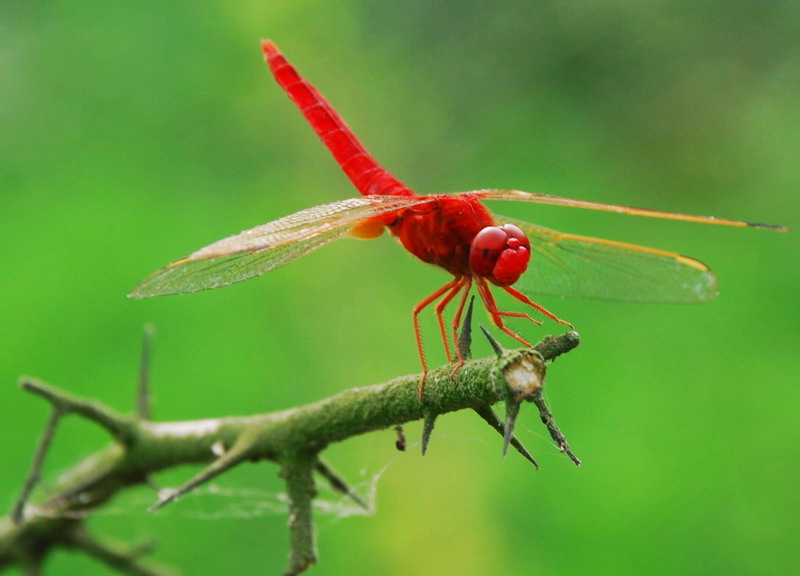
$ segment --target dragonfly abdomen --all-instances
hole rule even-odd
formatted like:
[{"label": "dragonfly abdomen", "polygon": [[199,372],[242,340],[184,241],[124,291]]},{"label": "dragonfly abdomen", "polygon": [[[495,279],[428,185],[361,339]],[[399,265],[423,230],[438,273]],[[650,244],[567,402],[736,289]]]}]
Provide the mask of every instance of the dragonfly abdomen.
[{"label": "dragonfly abdomen", "polygon": [[319,92],[297,72],[273,43],[265,40],[261,45],[269,66],[276,80],[300,110],[315,132],[332,154],[341,168],[362,195],[387,195],[414,196],[413,192],[386,170],[368,153],[343,120]]}]

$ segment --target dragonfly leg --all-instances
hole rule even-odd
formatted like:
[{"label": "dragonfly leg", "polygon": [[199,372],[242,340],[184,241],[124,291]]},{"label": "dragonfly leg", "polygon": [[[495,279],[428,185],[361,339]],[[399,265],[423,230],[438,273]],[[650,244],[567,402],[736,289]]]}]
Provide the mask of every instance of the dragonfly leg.
[{"label": "dragonfly leg", "polygon": [[[449,341],[443,315],[445,309],[456,295],[461,290],[465,283],[469,286],[470,280],[465,278],[460,281],[453,284],[449,292],[440,300],[435,309],[438,323],[448,362],[452,362],[453,360],[449,345]],[[456,344],[456,350],[459,360],[461,356],[460,351]],[[459,307],[459,313],[463,306],[463,302]],[[467,287],[467,291],[470,289]]]},{"label": "dragonfly leg", "polygon": [[[463,278],[456,277],[419,302],[413,309],[413,323],[417,347],[423,370],[420,381],[419,392],[419,397],[422,401],[428,370],[427,362],[425,357],[418,317],[421,311],[444,295],[446,299],[451,300],[457,291],[455,288],[459,288],[463,283]],[[444,328],[441,328],[443,335],[445,332]],[[449,358],[449,349],[446,349]],[[447,293],[452,291],[452,295]]]},{"label": "dragonfly leg", "polygon": [[[504,286],[503,289],[512,296],[519,301],[532,307],[554,321],[567,326],[573,329],[573,325],[569,322],[561,319],[540,305],[534,302],[529,298],[517,290],[510,286]],[[514,315],[505,313],[504,315]]]},{"label": "dragonfly leg", "polygon": [[[476,278],[476,284],[482,300],[493,321],[497,327],[520,343],[526,346],[530,346],[530,343],[504,325],[503,321],[503,317],[508,317],[523,318],[531,321],[540,326],[542,322],[525,313],[510,312],[499,310],[492,294],[489,286],[483,278]],[[517,300],[532,307],[549,318],[557,322],[572,328],[572,324],[559,318],[549,311],[531,300],[526,296],[517,290],[509,286],[503,286],[502,288]]]},{"label": "dragonfly leg", "polygon": [[478,292],[495,325],[509,336],[525,346],[530,347],[531,344],[503,324],[503,316],[512,317],[519,317],[528,319],[537,324],[542,323],[524,313],[517,313],[507,312],[499,310],[488,285],[484,278],[476,278],[476,284]]},{"label": "dragonfly leg", "polygon": [[454,378],[459,369],[463,366],[465,361],[463,353],[459,344],[459,339],[458,332],[461,322],[461,316],[471,288],[472,278],[465,278],[463,284],[458,288],[463,291],[452,323],[452,333],[453,341],[457,356],[457,361],[450,375],[451,379]]}]

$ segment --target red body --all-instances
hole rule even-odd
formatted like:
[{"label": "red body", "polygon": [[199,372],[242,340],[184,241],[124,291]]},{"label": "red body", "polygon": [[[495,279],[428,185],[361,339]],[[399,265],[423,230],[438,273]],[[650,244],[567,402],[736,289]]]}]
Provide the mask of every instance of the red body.
[{"label": "red body", "polygon": [[395,220],[387,225],[392,233],[398,237],[407,250],[423,261],[443,268],[455,276],[472,276],[469,261],[470,251],[474,237],[485,227],[494,225],[491,215],[478,199],[469,197],[455,198],[441,195],[435,197],[435,202],[405,209],[398,213]]},{"label": "red body", "polygon": [[[689,222],[788,231],[785,227],[607,204],[514,190],[483,190],[447,195],[418,196],[376,162],[318,91],[297,73],[272,42],[264,41],[263,49],[271,71],[362,195],[310,208],[215,242],[154,272],[132,291],[132,298],[191,292],[219,287],[250,278],[288,263],[346,233],[365,238],[375,238],[387,227],[411,254],[452,274],[453,278],[417,304],[413,310],[413,324],[423,370],[420,397],[427,372],[418,314],[433,303],[447,357],[451,360],[450,341],[456,344],[457,369],[463,362],[457,343],[457,332],[464,307],[473,284],[495,326],[525,346],[528,342],[504,325],[504,318],[513,317],[538,322],[527,314],[499,310],[490,289],[492,284],[553,320],[568,325],[513,287],[526,271],[534,249],[538,260],[520,284],[526,289],[555,294],[631,301],[704,302],[717,296],[717,280],[705,264],[677,253],[614,241],[563,233],[528,223],[498,225],[480,199],[522,201]],[[448,333],[443,316],[445,308],[457,297],[458,305]]]},{"label": "red body", "polygon": [[339,165],[362,195],[393,195],[412,196],[415,194],[381,166],[376,161],[365,149],[340,117],[319,92],[299,74],[293,66],[289,64],[274,44],[264,40],[263,47],[269,67],[278,83],[296,104],[318,136],[331,152]]},{"label": "red body", "polygon": [[[530,257],[530,243],[522,230],[515,226],[496,226],[490,213],[479,200],[477,195],[465,194],[457,197],[442,195],[428,196],[434,201],[397,210],[382,217],[384,224],[408,251],[423,261],[440,267],[452,274],[454,278],[418,304],[413,310],[414,328],[423,369],[420,393],[422,397],[427,369],[417,316],[424,308],[438,300],[436,312],[448,359],[452,358],[443,317],[444,308],[461,292],[459,302],[452,326],[452,335],[459,361],[454,372],[463,364],[456,333],[467,296],[474,280],[481,299],[498,327],[523,344],[529,345],[525,340],[503,325],[502,316],[522,317],[537,322],[526,314],[503,312],[498,310],[486,281],[502,287],[514,297],[544,313],[556,321],[562,321],[511,287],[526,270]],[[263,48],[269,66],[276,80],[295,103],[344,171],[362,195],[415,196],[413,192],[377,163],[321,94],[290,65],[274,44],[265,40]]]},{"label": "red body", "polygon": [[[441,267],[457,277],[470,277],[474,275],[470,265],[470,253],[475,236],[483,229],[494,225],[491,214],[476,196],[459,196],[434,195],[435,202],[400,210],[383,219],[392,234],[398,238],[407,250],[423,261]],[[413,192],[376,162],[320,93],[295,70],[273,44],[265,41],[264,50],[271,70],[276,80],[295,103],[344,171],[362,195],[414,196]],[[524,267],[517,271],[517,279],[524,271]]]}]

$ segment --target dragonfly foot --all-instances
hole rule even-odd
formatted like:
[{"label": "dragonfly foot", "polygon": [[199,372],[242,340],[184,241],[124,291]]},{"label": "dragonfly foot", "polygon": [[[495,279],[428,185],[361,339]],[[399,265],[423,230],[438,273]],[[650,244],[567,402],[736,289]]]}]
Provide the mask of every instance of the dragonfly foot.
[{"label": "dragonfly foot", "polygon": [[420,401],[424,403],[424,391],[428,373],[426,369],[422,374],[418,390],[418,397]]},{"label": "dragonfly foot", "polygon": [[553,318],[556,322],[566,326],[572,330],[574,330],[574,325],[571,323],[565,320],[563,320],[557,317]]},{"label": "dragonfly foot", "polygon": [[456,362],[449,375],[451,380],[454,381],[457,373],[463,367],[466,361],[462,358]]}]

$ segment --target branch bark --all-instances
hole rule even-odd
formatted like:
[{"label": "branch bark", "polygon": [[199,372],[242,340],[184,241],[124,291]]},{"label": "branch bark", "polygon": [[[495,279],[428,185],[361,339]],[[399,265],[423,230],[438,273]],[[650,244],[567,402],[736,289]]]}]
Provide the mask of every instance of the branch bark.
[{"label": "branch bark", "polygon": [[[577,347],[580,337],[573,331],[554,338],[548,337],[535,347],[500,352],[498,356],[468,361],[453,379],[447,366],[428,374],[424,404],[418,398],[419,375],[404,376],[379,385],[350,389],[313,404],[282,411],[249,416],[157,423],[148,419],[149,411],[138,407],[136,415],[123,415],[93,400],[81,398],[31,378],[21,380],[22,388],[47,400],[61,417],[74,413],[98,424],[112,435],[114,442],[70,469],[36,505],[26,501],[31,485],[27,485],[11,516],[0,518],[0,568],[13,564],[29,565],[32,558],[44,559],[54,547],[91,543],[92,556],[103,558],[123,573],[160,575],[170,573],[162,568],[147,568],[132,554],[128,559],[119,547],[104,547],[91,538],[82,519],[128,486],[147,482],[149,475],[185,463],[208,463],[208,467],[178,489],[161,493],[153,510],[178,499],[183,494],[244,461],[268,460],[280,465],[290,499],[290,528],[292,547],[286,574],[300,574],[316,561],[311,503],[316,491],[313,476],[315,469],[347,495],[353,491],[318,457],[328,445],[356,435],[467,408],[476,410],[485,418],[490,406],[502,400],[510,404],[534,400],[544,411],[541,416],[562,451],[574,458],[541,399],[545,361]],[[512,422],[506,421],[506,442],[511,438]],[[498,429],[497,421],[488,420],[492,428]]]}]

